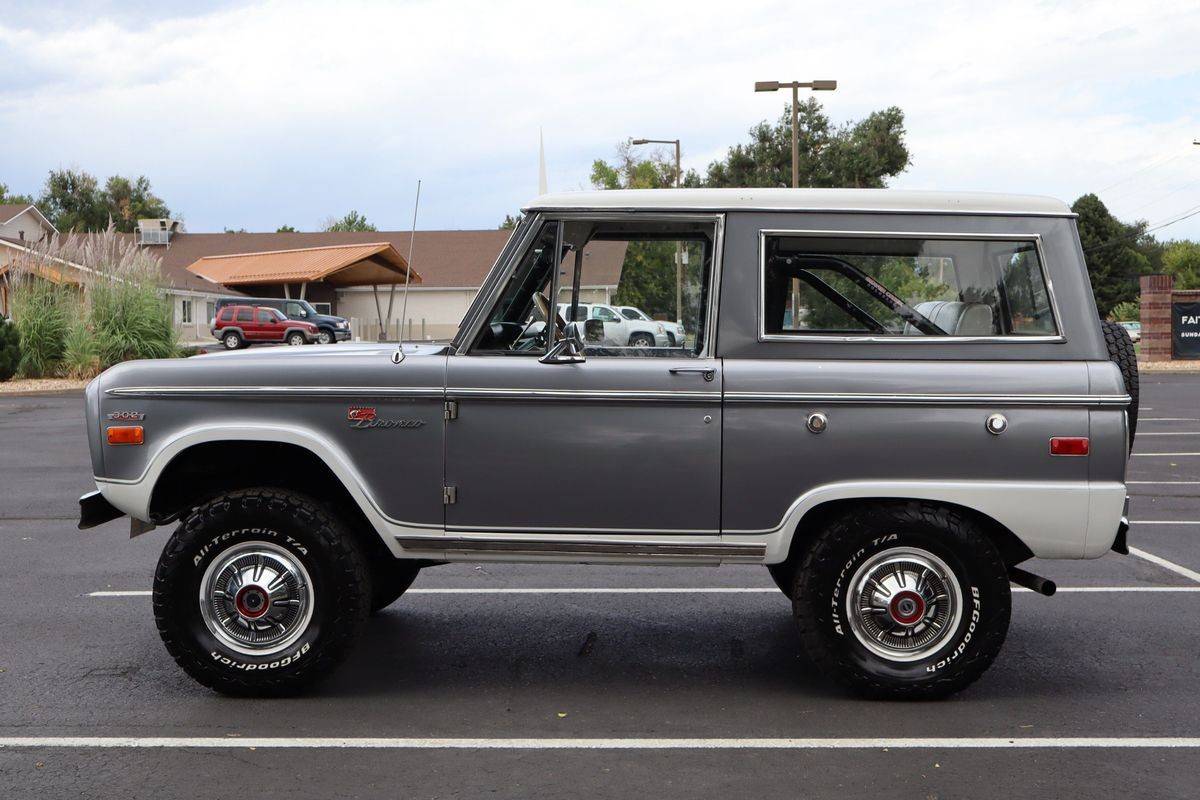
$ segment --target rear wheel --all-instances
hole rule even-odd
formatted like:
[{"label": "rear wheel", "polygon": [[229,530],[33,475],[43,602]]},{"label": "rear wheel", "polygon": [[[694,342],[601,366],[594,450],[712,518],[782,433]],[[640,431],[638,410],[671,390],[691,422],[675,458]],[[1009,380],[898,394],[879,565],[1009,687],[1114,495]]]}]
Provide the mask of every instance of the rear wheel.
[{"label": "rear wheel", "polygon": [[234,350],[239,349],[244,346],[244,341],[240,334],[236,332],[230,332],[223,335],[222,342],[223,346],[228,350]]},{"label": "rear wheel", "polygon": [[1128,407],[1129,435],[1131,449],[1136,429],[1138,413],[1139,389],[1139,376],[1136,352],[1133,342],[1127,330],[1118,323],[1102,320],[1101,324],[1109,357],[1118,367],[1124,380],[1127,392],[1132,400]]},{"label": "rear wheel", "polygon": [[970,519],[951,509],[919,502],[881,504],[859,509],[831,519],[815,538],[797,570],[792,603],[804,648],[820,670],[864,695],[887,698],[936,698],[955,693],[976,680],[993,661],[1005,639],[1010,617],[1011,598],[1006,566],[993,543]]},{"label": "rear wheel", "polygon": [[369,574],[353,536],[318,503],[297,493],[265,489],[231,492],[192,511],[165,546],[155,574],[153,597],[155,619],[164,644],[180,666],[199,683],[223,693],[242,695],[274,695],[294,693],[329,673],[346,655],[361,632],[368,611],[371,591]]}]

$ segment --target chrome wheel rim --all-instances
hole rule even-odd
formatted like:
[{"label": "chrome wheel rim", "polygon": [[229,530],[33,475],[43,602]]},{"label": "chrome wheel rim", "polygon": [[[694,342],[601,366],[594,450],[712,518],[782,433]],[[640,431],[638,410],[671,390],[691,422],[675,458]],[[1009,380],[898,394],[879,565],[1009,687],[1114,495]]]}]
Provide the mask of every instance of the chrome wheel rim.
[{"label": "chrome wheel rim", "polygon": [[303,345],[304,341],[303,337],[298,335],[292,335],[288,341],[289,345],[296,346]]},{"label": "chrome wheel rim", "polygon": [[236,349],[238,345],[238,339],[232,335],[224,338],[224,343],[227,349]]},{"label": "chrome wheel rim", "polygon": [[325,331],[321,331],[318,335],[318,343],[323,344],[327,344],[332,341],[332,337],[329,333]]},{"label": "chrome wheel rim", "polygon": [[229,649],[246,655],[269,656],[287,649],[304,633],[312,617],[314,598],[311,580],[303,564],[284,548],[265,542],[245,542],[225,551],[209,565],[201,581],[199,601],[202,618],[210,633]]},{"label": "chrome wheel rim", "polygon": [[957,628],[963,613],[962,591],[949,566],[934,554],[918,548],[903,547],[886,550],[871,557],[856,570],[849,584],[846,599],[846,615],[856,639],[872,653],[890,661],[909,662],[926,658],[942,647]]}]

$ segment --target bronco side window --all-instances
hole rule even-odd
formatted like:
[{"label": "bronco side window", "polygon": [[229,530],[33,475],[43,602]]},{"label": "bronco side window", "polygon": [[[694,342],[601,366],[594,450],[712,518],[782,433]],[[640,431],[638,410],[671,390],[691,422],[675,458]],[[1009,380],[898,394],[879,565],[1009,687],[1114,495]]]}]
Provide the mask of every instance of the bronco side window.
[{"label": "bronco side window", "polygon": [[764,336],[817,335],[924,337],[1055,336],[1058,329],[1036,242],[1000,239],[913,237],[862,237],[798,234],[764,234],[762,274],[761,331]]}]

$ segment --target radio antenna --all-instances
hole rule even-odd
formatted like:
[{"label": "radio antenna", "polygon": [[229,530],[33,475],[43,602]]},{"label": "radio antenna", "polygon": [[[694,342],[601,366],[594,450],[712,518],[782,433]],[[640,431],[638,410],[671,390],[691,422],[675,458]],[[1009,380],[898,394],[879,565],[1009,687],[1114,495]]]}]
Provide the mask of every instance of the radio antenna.
[{"label": "radio antenna", "polygon": [[[402,310],[400,321],[397,349],[392,358],[393,362],[398,364],[404,360],[403,346],[404,338],[404,327],[406,322],[407,304],[411,279],[414,246],[421,185],[421,181],[418,179],[411,232],[406,267],[404,291],[402,301]],[[389,317],[391,316],[391,299],[389,299]]]}]

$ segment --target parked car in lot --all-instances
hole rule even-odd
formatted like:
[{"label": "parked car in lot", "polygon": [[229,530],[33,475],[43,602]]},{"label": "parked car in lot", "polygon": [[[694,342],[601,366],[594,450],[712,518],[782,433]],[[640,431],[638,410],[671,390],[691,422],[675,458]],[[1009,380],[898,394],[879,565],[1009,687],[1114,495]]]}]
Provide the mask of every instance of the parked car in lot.
[{"label": "parked car in lot", "polygon": [[319,333],[317,326],[308,322],[290,319],[277,309],[268,307],[245,305],[226,305],[218,311],[213,321],[211,332],[227,350],[237,350],[256,343],[285,343],[291,345],[302,345],[311,343],[317,340]]},{"label": "parked car in lot", "polygon": [[558,308],[559,316],[568,322],[594,320],[602,324],[591,327],[606,345],[613,347],[668,347],[673,345],[663,324],[651,320],[638,317],[630,318],[620,314],[614,306],[596,303],[579,303],[577,316],[572,317],[569,304],[560,304]]},{"label": "parked car in lot", "polygon": [[1137,321],[1130,321],[1128,322],[1119,322],[1118,324],[1126,330],[1133,342],[1140,342],[1141,330],[1141,323]]},{"label": "parked car in lot", "polygon": [[[764,566],[790,601],[802,647],[821,670],[870,697],[925,698],[948,695],[977,680],[1001,650],[1011,614],[1010,582],[1050,595],[1054,584],[1020,568],[1028,559],[1089,559],[1127,548],[1125,468],[1137,421],[1137,367],[1125,329],[1099,320],[1069,207],[1038,197],[873,190],[738,190],[600,191],[543,196],[531,204],[448,345],[366,345],[222,354],[198,359],[127,362],[106,371],[86,388],[87,428],[97,491],[80,498],[82,529],[128,514],[133,535],[176,522],[153,579],[154,616],[169,653],[199,683],[233,694],[292,692],[331,671],[363,630],[365,617],[400,598],[421,569],[450,561]],[[678,251],[687,253],[684,318],[697,321],[685,347],[629,347],[580,295],[608,282],[674,286]],[[619,265],[592,256],[599,247],[626,255]],[[563,470],[567,451],[581,456]]]},{"label": "parked car in lot", "polygon": [[621,314],[627,321],[639,320],[644,322],[661,324],[668,338],[668,345],[672,347],[684,345],[686,337],[682,323],[667,321],[657,321],[640,309],[632,306],[614,306],[615,310]]},{"label": "parked car in lot", "polygon": [[282,312],[289,319],[311,323],[317,327],[317,342],[323,344],[337,343],[351,338],[351,330],[348,322],[345,318],[321,313],[305,299],[231,297],[217,299],[217,313],[223,308],[232,305],[250,305],[258,307],[274,308]]}]

